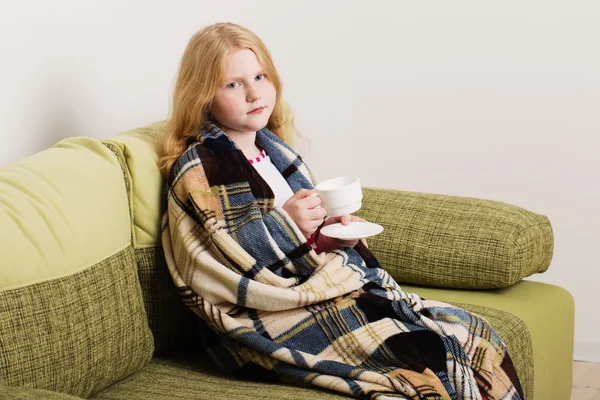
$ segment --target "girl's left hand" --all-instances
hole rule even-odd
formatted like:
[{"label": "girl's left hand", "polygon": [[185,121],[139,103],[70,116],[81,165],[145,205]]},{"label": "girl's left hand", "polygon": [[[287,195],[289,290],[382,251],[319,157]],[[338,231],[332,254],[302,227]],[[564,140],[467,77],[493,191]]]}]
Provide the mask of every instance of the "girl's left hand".
[{"label": "girl's left hand", "polygon": [[[319,250],[323,252],[329,252],[344,246],[353,247],[358,243],[358,240],[346,240],[329,237],[325,235],[319,233],[318,238],[316,244]],[[342,215],[344,216],[332,217],[327,218],[323,226],[324,227],[336,223],[342,223],[343,225],[347,225],[351,222],[367,222],[367,221],[359,217],[351,215]]]}]

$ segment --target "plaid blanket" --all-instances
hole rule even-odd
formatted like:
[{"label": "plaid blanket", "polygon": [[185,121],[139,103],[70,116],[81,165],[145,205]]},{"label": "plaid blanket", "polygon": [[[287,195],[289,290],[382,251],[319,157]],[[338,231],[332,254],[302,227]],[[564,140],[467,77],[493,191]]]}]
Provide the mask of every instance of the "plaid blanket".
[{"label": "plaid blanket", "polygon": [[[272,191],[232,140],[216,126],[210,125],[189,140],[187,149],[172,168],[163,197],[162,242],[170,274],[184,302],[205,322],[204,345],[213,360],[226,371],[235,372],[253,366],[284,381],[313,385],[367,399],[524,399],[522,389],[504,344],[487,321],[477,315],[442,302],[423,299],[402,289],[381,266],[362,240],[353,248],[344,247],[329,253],[316,254],[287,212],[274,204]],[[256,142],[263,147],[294,192],[302,188],[313,189],[315,180],[305,163],[287,144],[266,128],[257,132]]]}]

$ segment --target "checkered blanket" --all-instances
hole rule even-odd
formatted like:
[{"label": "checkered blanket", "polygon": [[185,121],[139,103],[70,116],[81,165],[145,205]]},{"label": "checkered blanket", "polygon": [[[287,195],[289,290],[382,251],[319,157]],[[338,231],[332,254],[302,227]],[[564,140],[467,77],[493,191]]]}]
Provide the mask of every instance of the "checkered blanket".
[{"label": "checkered blanket", "polygon": [[[205,323],[204,345],[214,361],[227,371],[236,372],[252,366],[288,382],[313,385],[367,399],[523,399],[522,389],[504,344],[487,321],[477,315],[439,301],[423,299],[402,289],[381,266],[362,240],[354,248],[344,247],[329,253],[316,254],[291,218],[282,208],[274,206],[273,192],[231,139],[216,126],[210,125],[189,140],[187,149],[173,167],[163,197],[162,242],[169,270],[183,300]],[[302,188],[313,189],[315,181],[304,161],[282,140],[266,128],[257,132],[256,142],[263,147],[294,192]]]}]

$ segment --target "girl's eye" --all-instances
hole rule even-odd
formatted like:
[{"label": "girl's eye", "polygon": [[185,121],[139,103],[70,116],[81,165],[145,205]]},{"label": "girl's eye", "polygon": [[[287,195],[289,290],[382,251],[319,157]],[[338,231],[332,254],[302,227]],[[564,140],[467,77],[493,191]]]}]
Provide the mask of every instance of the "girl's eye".
[{"label": "girl's eye", "polygon": [[254,78],[258,81],[262,80],[266,78],[266,75],[265,74],[261,74],[255,77],[257,78]]},{"label": "girl's eye", "polygon": [[237,87],[238,83],[237,82],[234,82],[230,83],[226,86],[229,88],[233,89]]}]

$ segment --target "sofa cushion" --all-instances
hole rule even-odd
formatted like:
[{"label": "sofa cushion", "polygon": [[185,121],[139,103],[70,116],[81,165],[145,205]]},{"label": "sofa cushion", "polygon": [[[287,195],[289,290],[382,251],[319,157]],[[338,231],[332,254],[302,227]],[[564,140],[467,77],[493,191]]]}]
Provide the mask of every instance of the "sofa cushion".
[{"label": "sofa cushion", "polygon": [[[481,291],[441,289],[405,285],[404,289],[419,294],[423,297],[446,301],[480,314],[489,321],[506,344],[522,384],[526,399],[567,399],[570,395],[572,380],[573,319],[574,313],[572,296],[562,288],[537,282],[524,281],[506,289]],[[249,393],[260,393],[260,399],[334,399],[349,398],[336,393],[285,385],[237,379],[222,372],[205,355],[188,352],[154,358],[144,370],[108,388],[92,398],[105,400],[116,399],[218,399],[247,399]]]},{"label": "sofa cushion", "polygon": [[364,192],[363,207],[355,214],[369,221],[381,224],[385,229],[382,234],[369,238],[369,245],[383,267],[399,282],[431,286],[458,288],[496,288],[507,287],[532,274],[543,272],[549,267],[553,252],[554,239],[551,225],[547,217],[507,203],[483,199],[382,189],[365,188]]},{"label": "sofa cushion", "polygon": [[119,163],[114,154],[98,141],[90,138],[69,138],[47,150],[12,164],[0,167],[0,301],[0,385],[44,389],[86,397],[142,368],[149,362],[153,351],[153,341],[147,322],[131,244],[131,230],[125,186]]},{"label": "sofa cushion", "polygon": [[153,351],[152,337],[148,327],[142,302],[132,247],[127,248],[91,267],[71,275],[5,291],[0,291],[0,383],[12,386],[25,386],[63,392],[84,397],[88,396],[141,369],[150,361]]},{"label": "sofa cushion", "polygon": [[224,373],[206,356],[185,352],[181,352],[154,358],[150,364],[143,370],[106,389],[91,399],[98,400],[137,400],[148,399],[159,400],[188,399],[235,400],[246,400],[250,398],[262,399],[295,400],[317,399],[322,400],[355,399],[355,397],[347,396],[308,385],[304,387],[271,383],[260,378],[243,380]]},{"label": "sofa cushion", "polygon": [[131,238],[126,194],[118,161],[111,152],[98,141],[90,138],[71,138],[59,142],[51,148],[11,164],[0,167],[0,251],[3,267],[0,271],[0,290],[5,290],[72,274],[112,255],[129,245]]},{"label": "sofa cushion", "polygon": [[558,286],[528,280],[524,280],[510,287],[493,290],[469,290],[433,288],[413,285],[402,285],[404,290],[417,293],[424,298],[434,299],[447,302],[480,314],[489,321],[506,344],[511,358],[522,383],[526,399],[568,399],[571,393],[574,334],[574,300],[569,292]]},{"label": "sofa cushion", "polygon": [[54,392],[41,389],[37,389],[22,387],[0,386],[0,399],[21,400],[37,400],[41,399],[48,400],[80,400],[80,397],[70,395],[58,392]]},{"label": "sofa cushion", "polygon": [[160,354],[175,349],[188,348],[199,343],[193,327],[198,323],[199,318],[185,305],[175,287],[167,267],[163,249],[159,246],[134,249],[138,272],[138,276],[141,286],[148,322],[154,338],[155,353]]},{"label": "sofa cushion", "polygon": [[157,157],[154,147],[156,137],[163,133],[165,121],[159,121],[140,128],[134,129],[117,134],[108,139],[103,139],[102,143],[116,154],[121,165],[128,192],[134,248],[144,248],[160,245],[160,226],[161,220],[160,203],[164,183],[157,166]]}]

